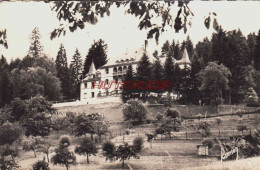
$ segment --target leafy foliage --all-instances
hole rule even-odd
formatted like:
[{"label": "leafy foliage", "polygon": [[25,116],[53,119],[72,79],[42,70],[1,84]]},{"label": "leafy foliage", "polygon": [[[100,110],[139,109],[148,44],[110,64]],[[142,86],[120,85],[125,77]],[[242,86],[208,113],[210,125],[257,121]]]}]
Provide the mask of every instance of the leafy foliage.
[{"label": "leafy foliage", "polygon": [[210,124],[206,122],[201,122],[198,126],[198,131],[201,135],[203,139],[204,138],[210,136],[211,134],[210,130],[211,128]]},{"label": "leafy foliage", "polygon": [[247,106],[251,106],[258,107],[259,105],[259,98],[254,89],[252,88],[253,87],[249,88],[247,93],[245,97],[245,101],[247,104]]},{"label": "leafy foliage", "polygon": [[6,28],[5,30],[1,30],[0,33],[0,45],[2,45],[6,48],[8,48],[7,40],[6,40],[7,38],[6,33]]},{"label": "leafy foliage", "polygon": [[140,122],[144,121],[147,117],[147,113],[148,113],[146,108],[141,102],[133,100],[129,100],[126,105],[124,109],[123,108],[124,121],[128,121],[129,119],[129,121]]},{"label": "leafy foliage", "polygon": [[84,65],[84,69],[83,74],[86,75],[89,71],[90,67],[93,61],[96,68],[97,69],[106,64],[108,60],[107,59],[107,44],[103,41],[105,40],[99,39],[96,43],[94,40],[94,42],[91,46],[85,59]]},{"label": "leafy foliage", "polygon": [[68,170],[70,165],[74,165],[76,162],[76,156],[75,158],[74,153],[69,151],[68,147],[69,147],[68,143],[70,143],[69,139],[66,143],[66,144],[63,142],[61,141],[65,141],[65,138],[61,138],[61,140],[59,146],[53,151],[55,151],[55,155],[51,158],[51,162],[55,165],[60,164],[65,166],[67,170]]},{"label": "leafy foliage", "polygon": [[134,150],[138,153],[140,153],[144,146],[143,147],[144,143],[144,139],[141,137],[136,137],[133,141],[133,145],[132,143],[133,149],[136,149]]},{"label": "leafy foliage", "polygon": [[13,123],[7,122],[1,125],[0,126],[0,145],[10,144],[8,145],[10,145],[17,141],[19,141],[21,139],[23,132],[22,128],[21,127],[18,123]]},{"label": "leafy foliage", "polygon": [[94,155],[94,157],[97,152],[97,148],[93,141],[91,141],[91,140],[87,138],[83,138],[80,143],[80,146],[77,146],[75,149],[75,153],[79,154],[80,155],[86,155],[87,157],[87,162],[89,165],[89,156]]},{"label": "leafy foliage", "polygon": [[38,160],[38,161],[33,164],[33,170],[50,170],[49,165],[47,162]]},{"label": "leafy foliage", "polygon": [[103,155],[107,158],[105,159],[108,160],[113,161],[115,157],[115,151],[116,147],[115,144],[110,141],[107,141],[103,143],[102,146]]}]

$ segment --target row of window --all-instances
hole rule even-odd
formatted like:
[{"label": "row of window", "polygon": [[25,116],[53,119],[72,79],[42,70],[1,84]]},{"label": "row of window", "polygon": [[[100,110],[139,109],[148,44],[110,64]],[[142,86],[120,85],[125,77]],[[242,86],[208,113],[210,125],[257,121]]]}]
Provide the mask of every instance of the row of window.
[{"label": "row of window", "polygon": [[[91,98],[94,98],[95,96],[95,92],[91,92]],[[88,93],[84,93],[84,99],[85,99],[89,98],[87,96]],[[96,95],[99,97],[103,96],[101,95],[101,91],[98,91],[100,92]],[[108,89],[106,92],[106,96],[110,95],[109,94]],[[115,90],[116,94],[118,94],[118,90]]]},{"label": "row of window", "polygon": [[[119,68],[115,67],[113,69],[113,73],[118,72],[122,72],[122,71],[126,72],[126,70],[127,70],[129,66],[127,67],[128,66],[124,66],[122,67],[117,67]],[[106,68],[105,70],[106,74],[109,74],[109,68]]]}]

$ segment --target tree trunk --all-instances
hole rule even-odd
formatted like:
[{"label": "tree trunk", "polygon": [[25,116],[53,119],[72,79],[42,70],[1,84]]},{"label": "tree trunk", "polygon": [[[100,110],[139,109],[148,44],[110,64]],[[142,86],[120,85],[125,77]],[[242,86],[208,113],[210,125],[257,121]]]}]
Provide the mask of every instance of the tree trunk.
[{"label": "tree trunk", "polygon": [[122,161],[122,167],[124,167],[124,158]]},{"label": "tree trunk", "polygon": [[48,162],[49,164],[49,157],[48,153],[46,153]]},{"label": "tree trunk", "polygon": [[87,164],[89,164],[89,155],[87,153]]},{"label": "tree trunk", "polygon": [[33,149],[34,155],[36,157],[37,157],[36,154],[35,149]]},{"label": "tree trunk", "polygon": [[59,131],[57,130],[56,136],[57,134],[57,140],[59,137]]},{"label": "tree trunk", "polygon": [[65,164],[66,168],[66,170],[69,170],[68,166],[69,165]]}]

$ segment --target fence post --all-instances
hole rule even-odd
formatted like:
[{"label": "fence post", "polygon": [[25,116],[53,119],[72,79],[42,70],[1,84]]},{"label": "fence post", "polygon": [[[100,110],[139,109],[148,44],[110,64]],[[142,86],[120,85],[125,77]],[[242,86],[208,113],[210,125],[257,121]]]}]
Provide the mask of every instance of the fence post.
[{"label": "fence post", "polygon": [[218,138],[220,138],[220,130],[219,128]]},{"label": "fence post", "polygon": [[186,132],[186,141],[187,139],[187,130]]}]

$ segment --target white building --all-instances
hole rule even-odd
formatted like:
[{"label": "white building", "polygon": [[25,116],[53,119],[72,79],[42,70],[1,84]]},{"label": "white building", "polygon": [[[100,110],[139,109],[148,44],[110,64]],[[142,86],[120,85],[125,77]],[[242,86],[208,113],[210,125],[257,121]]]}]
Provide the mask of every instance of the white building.
[{"label": "white building", "polygon": [[[83,101],[87,103],[98,103],[98,100],[107,101],[120,101],[120,97],[121,93],[120,86],[122,80],[129,66],[132,65],[134,73],[136,71],[137,65],[144,53],[146,53],[151,61],[152,62],[155,60],[154,57],[145,51],[145,48],[141,48],[136,50],[127,50],[118,57],[117,58],[109,59],[107,64],[103,66],[97,70],[96,69],[93,62],[92,63],[89,71],[85,78],[82,80],[80,88],[80,101]],[[186,49],[185,49],[181,60],[175,60],[175,63],[179,64],[180,68],[184,68],[184,65],[190,66],[190,61]],[[166,59],[164,57],[162,60]],[[164,63],[164,61],[161,62]]]}]

